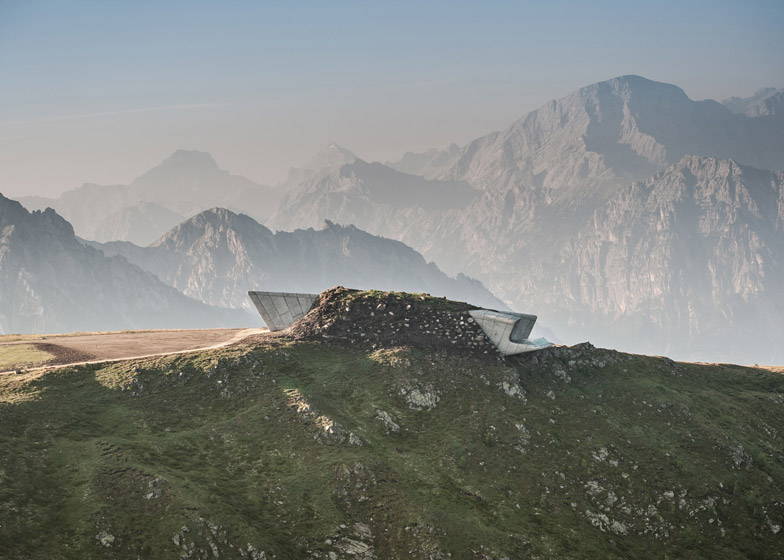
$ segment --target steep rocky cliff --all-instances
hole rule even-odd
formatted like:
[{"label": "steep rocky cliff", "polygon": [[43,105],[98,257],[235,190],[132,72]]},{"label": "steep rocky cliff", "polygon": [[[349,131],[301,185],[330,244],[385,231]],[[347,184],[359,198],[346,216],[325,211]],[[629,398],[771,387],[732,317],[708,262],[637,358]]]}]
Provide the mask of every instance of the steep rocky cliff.
[{"label": "steep rocky cliff", "polygon": [[784,360],[780,343],[784,338],[784,325],[781,320],[784,309],[784,173],[764,171],[740,165],[731,160],[686,156],[677,164],[643,182],[628,186],[595,212],[593,219],[573,238],[567,241],[544,267],[520,281],[520,292],[541,302],[560,318],[551,317],[565,334],[588,335],[602,344],[613,340],[629,349],[710,360],[743,359],[748,362],[778,363]]}]

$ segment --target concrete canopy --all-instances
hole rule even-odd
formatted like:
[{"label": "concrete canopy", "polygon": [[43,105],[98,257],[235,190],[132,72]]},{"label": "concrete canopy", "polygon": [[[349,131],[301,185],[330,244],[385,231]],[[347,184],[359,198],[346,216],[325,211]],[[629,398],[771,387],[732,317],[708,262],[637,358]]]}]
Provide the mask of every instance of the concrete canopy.
[{"label": "concrete canopy", "polygon": [[317,294],[249,291],[248,294],[270,331],[277,331],[285,329],[306,315],[319,295]]},{"label": "concrete canopy", "polygon": [[529,339],[528,337],[538,317],[532,315],[508,312],[500,312],[481,309],[468,312],[488,337],[503,355],[512,355],[542,349],[553,345],[544,338],[536,339]]}]

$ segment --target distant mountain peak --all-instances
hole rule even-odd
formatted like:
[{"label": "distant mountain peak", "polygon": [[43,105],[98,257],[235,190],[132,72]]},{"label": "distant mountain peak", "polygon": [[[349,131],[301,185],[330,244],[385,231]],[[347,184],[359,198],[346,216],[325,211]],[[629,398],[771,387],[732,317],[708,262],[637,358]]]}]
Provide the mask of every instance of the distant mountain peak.
[{"label": "distant mountain peak", "polygon": [[781,114],[784,110],[784,88],[779,89],[772,87],[766,87],[758,90],[752,96],[744,98],[734,96],[724,100],[722,104],[734,113],[754,117],[767,116]]},{"label": "distant mountain peak", "polygon": [[193,172],[204,173],[205,171],[212,172],[220,172],[220,169],[212,155],[207,152],[179,149],[155,167],[145,174],[146,175],[158,169],[176,170],[187,170]]},{"label": "distant mountain peak", "polygon": [[316,171],[329,167],[337,167],[344,164],[349,163],[357,159],[357,156],[349,150],[333,142],[318,152],[305,163],[301,166],[301,170]]},{"label": "distant mountain peak", "polygon": [[[600,96],[606,94],[620,97],[628,101],[634,98],[644,98],[653,97],[657,98],[666,97],[683,101],[691,101],[683,89],[675,85],[656,81],[637,75],[623,75],[589,85],[579,89],[573,94],[582,99],[597,92]],[[568,99],[573,96],[568,96],[564,99]]]},{"label": "distant mountain peak", "polygon": [[297,167],[290,168],[286,182],[291,185],[298,186],[311,180],[315,177],[319,177],[332,172],[346,164],[354,162],[357,158],[354,153],[332,141],[331,143],[315,154],[304,163]]},{"label": "distant mountain peak", "polygon": [[162,162],[164,164],[168,163],[177,164],[205,164],[218,168],[217,164],[211,154],[202,151],[178,149],[168,158]]}]

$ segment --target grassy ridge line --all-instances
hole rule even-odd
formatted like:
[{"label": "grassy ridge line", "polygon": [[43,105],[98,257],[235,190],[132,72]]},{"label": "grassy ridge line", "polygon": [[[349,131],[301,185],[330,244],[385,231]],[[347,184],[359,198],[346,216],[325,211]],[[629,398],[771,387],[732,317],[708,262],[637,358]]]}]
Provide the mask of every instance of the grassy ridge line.
[{"label": "grassy ridge line", "polygon": [[403,348],[371,350],[316,343],[292,343],[280,338],[270,342],[173,357],[65,369],[40,375],[5,376],[0,387],[0,556],[14,558],[211,557],[216,549],[221,558],[301,558],[356,557],[399,558],[414,556],[440,558],[542,558],[781,557],[784,401],[782,375],[751,368],[685,364],[600,350],[552,353],[545,363],[495,363],[452,354]]}]

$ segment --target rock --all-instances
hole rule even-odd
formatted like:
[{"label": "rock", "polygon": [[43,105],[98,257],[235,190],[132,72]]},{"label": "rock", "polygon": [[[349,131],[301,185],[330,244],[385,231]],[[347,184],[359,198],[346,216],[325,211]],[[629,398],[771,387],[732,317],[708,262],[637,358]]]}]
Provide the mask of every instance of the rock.
[{"label": "rock", "polygon": [[96,536],[96,538],[101,545],[108,548],[112,546],[116,539],[114,536],[105,531],[100,531]]},{"label": "rock", "polygon": [[597,461],[600,462],[604,462],[607,458],[609,455],[607,448],[603,447],[596,451],[598,452],[592,454],[593,458]]},{"label": "rock", "polygon": [[260,551],[253,546],[249,542],[247,545],[247,551],[246,555],[249,560],[266,560],[266,556],[264,551]]},{"label": "rock", "polygon": [[503,392],[509,396],[517,398],[523,401],[526,401],[525,392],[523,388],[516,384],[511,384],[503,380],[499,385]]},{"label": "rock", "polygon": [[388,433],[392,432],[396,433],[400,431],[400,427],[392,418],[388,413],[382,410],[378,409],[376,411],[377,414],[376,419],[381,420],[384,424]]},{"label": "rock", "polygon": [[416,388],[406,394],[406,400],[410,408],[417,410],[431,410],[435,408],[440,398],[437,393],[431,390],[420,391],[420,388]]}]

